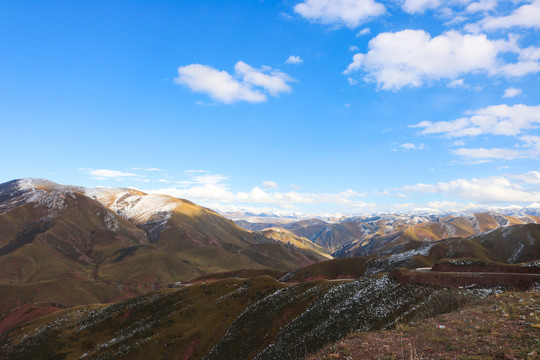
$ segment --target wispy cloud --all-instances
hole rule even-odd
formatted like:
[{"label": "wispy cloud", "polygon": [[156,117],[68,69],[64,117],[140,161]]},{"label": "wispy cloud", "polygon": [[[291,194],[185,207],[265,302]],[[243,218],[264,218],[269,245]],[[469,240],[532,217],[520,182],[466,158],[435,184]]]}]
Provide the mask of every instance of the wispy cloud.
[{"label": "wispy cloud", "polygon": [[526,178],[517,176],[512,176],[516,181],[512,181],[510,177],[500,176],[466,179],[458,179],[447,182],[441,182],[434,184],[427,184],[419,183],[415,185],[405,186],[396,190],[410,194],[417,193],[440,194],[445,196],[483,203],[528,203],[540,201],[540,190],[537,182],[529,180],[534,176],[535,178],[538,174],[532,172],[525,174]]},{"label": "wispy cloud", "polygon": [[161,172],[165,171],[159,168],[147,168],[145,169],[144,170],[144,171],[153,172]]},{"label": "wispy cloud", "polygon": [[480,22],[480,27],[485,30],[489,30],[506,29],[514,27],[519,27],[540,29],[540,0],[536,0],[529,4],[525,4],[516,9],[510,14],[506,16],[487,17]]},{"label": "wispy cloud", "polygon": [[[427,147],[425,147],[425,144],[421,143],[417,144],[411,143],[406,143],[399,145],[399,150],[407,151],[414,150],[423,150]],[[393,149],[396,150],[398,149]]]},{"label": "wispy cloud", "polygon": [[277,189],[278,187],[277,183],[276,183],[272,181],[264,181],[263,184],[264,187],[270,189]]},{"label": "wispy cloud", "polygon": [[130,177],[136,177],[140,175],[138,175],[133,173],[129,173],[121,171],[116,170],[104,169],[97,169],[93,170],[88,170],[88,174],[98,177],[103,178],[114,178],[114,179]]},{"label": "wispy cloud", "polygon": [[476,136],[484,134],[514,136],[518,135],[525,130],[529,130],[535,128],[540,122],[540,106],[529,106],[521,104],[512,106],[501,104],[475,110],[467,112],[469,116],[449,121],[436,121],[438,122],[424,121],[409,127],[422,129],[421,134],[433,134],[442,135],[448,137],[459,137]]}]

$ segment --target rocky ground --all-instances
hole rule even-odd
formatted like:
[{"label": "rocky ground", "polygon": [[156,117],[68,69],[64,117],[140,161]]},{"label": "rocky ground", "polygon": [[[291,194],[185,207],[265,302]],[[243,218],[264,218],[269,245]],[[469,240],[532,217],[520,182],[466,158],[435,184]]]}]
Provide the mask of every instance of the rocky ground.
[{"label": "rocky ground", "polygon": [[336,359],[445,359],[540,359],[540,296],[540,292],[537,288],[535,291],[521,292],[507,292],[496,295],[491,295],[461,310],[413,323],[399,324],[392,330],[356,333],[351,334],[342,340],[327,346],[320,351],[307,357],[311,360]]}]

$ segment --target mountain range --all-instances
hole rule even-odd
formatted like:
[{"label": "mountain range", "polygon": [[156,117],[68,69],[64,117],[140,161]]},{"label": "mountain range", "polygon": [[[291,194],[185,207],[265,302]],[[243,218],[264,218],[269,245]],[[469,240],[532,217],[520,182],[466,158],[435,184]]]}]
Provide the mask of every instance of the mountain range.
[{"label": "mountain range", "polygon": [[280,227],[289,231],[298,236],[305,237],[335,257],[352,257],[370,255],[392,248],[397,245],[410,241],[430,242],[455,237],[468,237],[488,231],[513,225],[534,224],[540,223],[540,217],[523,213],[509,215],[490,212],[462,215],[440,215],[436,214],[424,215],[387,214],[365,217],[352,217],[330,222],[316,218],[284,222],[283,218],[279,223],[269,222],[257,222],[253,223],[243,220],[236,220],[237,224],[247,229],[262,231],[269,228]]},{"label": "mountain range", "polygon": [[60,185],[44,179],[22,179],[0,184],[0,314],[23,304],[40,302],[72,305],[120,300],[204,274],[241,269],[271,269],[284,271],[328,259],[328,255],[308,246],[300,247],[266,237],[262,233],[246,230],[213,211],[190,202],[164,195],[147,194],[133,189],[88,188]]},{"label": "mountain range", "polygon": [[392,269],[430,267],[448,258],[503,266],[537,266],[540,259],[540,218],[535,214],[502,214],[490,212],[461,215],[413,215],[393,214],[335,219],[310,219],[252,223],[242,220],[235,222],[187,200],[130,189],[94,188],[60,185],[44,179],[20,179],[0,184],[0,352],[10,359],[42,358],[143,359],[150,357],[219,359],[226,358],[251,359],[300,358],[328,343],[340,339],[349,332],[388,328],[400,323],[448,311],[493,291],[469,289],[454,290],[414,284],[401,284],[388,274]]}]

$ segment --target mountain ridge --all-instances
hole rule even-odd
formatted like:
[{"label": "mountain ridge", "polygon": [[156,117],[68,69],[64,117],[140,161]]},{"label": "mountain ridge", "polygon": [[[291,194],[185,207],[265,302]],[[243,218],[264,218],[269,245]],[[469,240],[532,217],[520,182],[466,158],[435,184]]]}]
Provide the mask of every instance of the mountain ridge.
[{"label": "mountain ridge", "polygon": [[120,300],[203,274],[249,268],[256,269],[271,269],[284,271],[322,260],[327,258],[308,248],[302,249],[270,239],[260,233],[245,230],[211,210],[187,201],[164,195],[147,194],[133,189],[87,188],[61,185],[48,180],[26,178],[0,184],[0,314],[25,303],[57,303],[69,306],[93,302],[108,302]]}]

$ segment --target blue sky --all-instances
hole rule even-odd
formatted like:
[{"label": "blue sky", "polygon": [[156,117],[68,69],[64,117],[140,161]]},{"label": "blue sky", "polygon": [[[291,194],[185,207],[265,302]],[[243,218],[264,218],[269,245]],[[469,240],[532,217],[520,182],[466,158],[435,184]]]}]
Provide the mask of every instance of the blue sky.
[{"label": "blue sky", "polygon": [[540,1],[466,0],[286,0],[282,1],[92,1],[5,1],[0,3],[0,124],[2,128],[0,182],[23,177],[44,177],[60,183],[88,186],[134,187],[145,191],[166,193],[221,210],[251,209],[257,211],[357,214],[382,211],[455,210],[487,206],[540,206],[540,131]]}]

